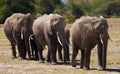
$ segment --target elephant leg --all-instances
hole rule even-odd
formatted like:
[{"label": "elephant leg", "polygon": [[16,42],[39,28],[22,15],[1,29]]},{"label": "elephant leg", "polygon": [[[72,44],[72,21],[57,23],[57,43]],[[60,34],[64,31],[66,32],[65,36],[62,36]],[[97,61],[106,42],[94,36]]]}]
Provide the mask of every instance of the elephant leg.
[{"label": "elephant leg", "polygon": [[24,54],[23,56],[23,51],[25,47],[23,49],[23,44],[24,44],[22,39],[21,38],[20,34],[15,32],[12,32],[14,38],[15,38],[17,45],[19,57],[21,59],[25,59]]},{"label": "elephant leg", "polygon": [[51,64],[55,65],[57,63],[56,56],[56,52],[57,46],[53,43],[52,45],[51,43],[50,54]]},{"label": "elephant leg", "polygon": [[34,40],[30,40],[31,50],[31,55],[33,59],[35,57],[34,53],[35,47],[33,41]]},{"label": "elephant leg", "polygon": [[7,31],[5,30],[6,37],[7,37],[10,42],[12,51],[12,59],[15,58],[17,58],[16,54],[16,50],[15,45],[16,47],[16,42],[14,37],[12,31]]},{"label": "elephant leg", "polygon": [[74,42],[73,40],[72,42],[72,47],[73,51],[72,52],[72,56],[71,63],[72,67],[76,67],[76,57],[78,53],[78,49],[75,43]]},{"label": "elephant leg", "polygon": [[[35,58],[37,61],[38,57],[38,50],[36,46],[35,45],[35,50],[34,48],[35,54]],[[43,51],[43,50],[42,49],[42,51]]]},{"label": "elephant leg", "polygon": [[42,53],[43,49],[40,45],[40,49],[38,50],[39,62],[42,63],[44,62],[44,59]]},{"label": "elephant leg", "polygon": [[66,55],[67,59],[67,61],[70,61],[69,54],[69,45],[66,50],[67,51]]},{"label": "elephant leg", "polygon": [[81,48],[81,63],[80,68],[82,69],[84,65],[85,54],[85,50],[82,50]]},{"label": "elephant leg", "polygon": [[47,57],[46,61],[49,63],[51,62],[50,55],[50,50],[48,48]]},{"label": "elephant leg", "polygon": [[31,48],[31,54],[32,58],[35,58],[34,51],[34,49],[32,45]]},{"label": "elephant leg", "polygon": [[23,46],[24,48],[23,53],[24,51],[24,55],[25,57],[27,52],[28,57],[29,61],[31,59],[31,55],[29,42],[29,35],[25,33],[23,33],[23,38],[24,36],[23,40],[24,39],[23,43],[24,41],[24,46]]},{"label": "elephant leg", "polygon": [[99,43],[97,48],[98,50],[97,49],[98,55],[98,69],[102,69],[102,45],[103,44]]},{"label": "elephant leg", "polygon": [[34,59],[37,60],[39,59],[38,55],[38,51],[37,46],[34,40],[30,40],[31,46],[31,48],[32,54],[31,54]]},{"label": "elephant leg", "polygon": [[22,50],[21,49],[22,53],[22,57],[25,58],[26,57],[26,53],[27,49],[25,48],[25,44],[23,39]]},{"label": "elephant leg", "polygon": [[84,63],[84,67],[82,67],[86,70],[89,70],[90,69],[89,64],[90,66],[90,61],[91,49],[87,48],[85,50],[85,54]]},{"label": "elephant leg", "polygon": [[62,47],[59,43],[58,46],[58,58],[62,61],[63,61],[62,56]]},{"label": "elephant leg", "polygon": [[11,44],[12,50],[12,59],[17,58],[16,53],[15,44]]},{"label": "elephant leg", "polygon": [[[39,45],[39,43],[36,39],[37,50],[38,48],[38,54],[39,60],[42,64],[44,62],[43,53],[42,53],[44,49],[43,49],[42,45]],[[37,54],[37,51],[36,52]]]}]

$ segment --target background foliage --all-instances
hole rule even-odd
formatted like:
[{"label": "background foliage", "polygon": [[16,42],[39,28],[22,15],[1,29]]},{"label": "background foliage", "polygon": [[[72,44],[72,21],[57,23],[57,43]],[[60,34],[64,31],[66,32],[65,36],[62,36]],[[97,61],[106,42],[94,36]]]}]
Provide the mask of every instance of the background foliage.
[{"label": "background foliage", "polygon": [[36,18],[39,16],[44,14],[57,13],[65,17],[67,23],[71,23],[75,21],[74,20],[79,18],[80,16],[84,15],[88,15],[95,16],[104,15],[106,17],[120,17],[120,0],[64,0],[65,2],[65,3],[60,0],[0,0],[0,23],[4,23],[5,19],[14,13],[19,13],[17,12],[24,13],[32,13],[35,19]]}]

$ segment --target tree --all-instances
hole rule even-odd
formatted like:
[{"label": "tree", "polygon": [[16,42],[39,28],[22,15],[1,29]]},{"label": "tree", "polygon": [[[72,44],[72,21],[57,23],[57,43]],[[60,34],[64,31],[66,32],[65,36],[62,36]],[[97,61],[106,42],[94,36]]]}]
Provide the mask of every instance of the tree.
[{"label": "tree", "polygon": [[50,2],[50,0],[36,0],[36,10],[37,12],[35,13],[46,14],[44,13],[48,14],[52,13],[54,9]]},{"label": "tree", "polygon": [[36,15],[37,13],[44,14],[48,14],[53,13],[55,9],[59,7],[62,3],[61,0],[36,0],[36,12],[37,10]]},{"label": "tree", "polygon": [[[72,18],[77,19],[77,18],[80,18],[81,16],[84,15],[84,12],[82,11],[80,4],[81,1],[78,0],[68,0],[67,4],[69,8],[68,12],[69,12],[69,15],[73,15],[73,16],[71,16]],[[73,17],[74,16],[74,17]]]},{"label": "tree", "polygon": [[34,0],[0,0],[0,23],[3,23],[7,17],[8,17],[14,13],[33,13],[35,9],[34,6]]},{"label": "tree", "polygon": [[112,16],[117,17],[115,16],[120,17],[120,1],[118,0],[114,1],[109,2],[107,6],[105,6],[107,7],[103,9],[103,14],[104,12],[105,16],[110,17]]}]

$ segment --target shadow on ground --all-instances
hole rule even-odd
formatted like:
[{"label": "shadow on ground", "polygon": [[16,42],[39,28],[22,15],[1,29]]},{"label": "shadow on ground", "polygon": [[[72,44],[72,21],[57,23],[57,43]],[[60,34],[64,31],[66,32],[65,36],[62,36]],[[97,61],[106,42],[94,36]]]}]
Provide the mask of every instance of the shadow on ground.
[{"label": "shadow on ground", "polygon": [[[110,72],[116,72],[120,73],[120,69],[116,68],[117,69],[113,68],[108,68],[105,70],[103,71]],[[91,70],[97,70],[97,68],[91,68]]]}]

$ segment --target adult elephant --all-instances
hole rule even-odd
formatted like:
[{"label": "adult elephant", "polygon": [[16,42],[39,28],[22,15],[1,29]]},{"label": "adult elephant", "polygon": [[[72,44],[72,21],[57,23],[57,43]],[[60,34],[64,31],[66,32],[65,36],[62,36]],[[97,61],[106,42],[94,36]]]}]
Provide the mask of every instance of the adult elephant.
[{"label": "adult elephant", "polygon": [[10,42],[10,43],[12,47],[12,58],[16,58],[17,57],[16,54],[16,50],[15,46],[17,45],[19,58],[21,59],[25,59],[26,57],[26,51],[28,51],[28,58],[30,59],[31,57],[30,52],[29,41],[29,37],[32,33],[32,29],[33,19],[31,14],[30,13],[26,14],[18,13],[14,13],[14,14],[7,18],[5,22],[3,27],[4,29],[5,34]]},{"label": "adult elephant", "polygon": [[33,34],[35,35],[35,39],[37,46],[39,54],[39,60],[40,62],[44,62],[44,59],[42,53],[43,48],[46,44],[48,46],[48,50],[47,61],[50,62],[52,63],[50,64],[56,64],[57,62],[56,58],[56,54],[57,44],[59,40],[59,43],[63,46],[64,50],[64,61],[66,64],[66,48],[68,45],[67,40],[66,42],[65,34],[64,30],[66,25],[63,17],[58,14],[48,14],[50,15],[45,14],[45,15],[39,17],[34,21],[33,26]]},{"label": "adult elephant", "polygon": [[[61,44],[59,42],[57,47],[58,53],[58,57],[62,62],[63,58],[62,49],[63,48]],[[70,30],[69,29],[65,29],[65,36],[68,43],[70,44],[69,40],[70,36]],[[69,55],[69,47],[70,46],[66,47],[67,54],[66,52],[67,61],[69,61],[70,60]]]},{"label": "adult elephant", "polygon": [[71,28],[72,42],[72,46],[73,50],[71,63],[74,68],[76,66],[75,61],[76,56],[78,52],[78,49],[81,49],[81,64],[80,68],[89,69],[90,69],[89,64],[90,64],[90,60],[91,50],[94,46],[98,44],[97,48],[98,50],[98,70],[102,70],[106,69],[106,65],[107,51],[107,47],[109,36],[108,31],[108,27],[107,20],[106,20],[103,18],[100,19],[96,17],[84,16],[82,17],[74,22],[74,23]]}]

